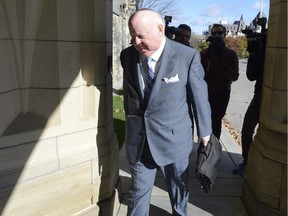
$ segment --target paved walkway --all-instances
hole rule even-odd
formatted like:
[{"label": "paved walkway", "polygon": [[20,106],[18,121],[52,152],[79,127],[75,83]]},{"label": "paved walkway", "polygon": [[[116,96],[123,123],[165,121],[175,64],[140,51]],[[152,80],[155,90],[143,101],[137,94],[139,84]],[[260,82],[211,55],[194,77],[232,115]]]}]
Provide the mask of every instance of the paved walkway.
[{"label": "paved walkway", "polygon": [[[203,192],[195,175],[194,169],[196,162],[196,150],[197,146],[195,143],[190,162],[190,195],[188,207],[189,215],[194,216],[246,216],[248,215],[242,202],[241,198],[243,178],[237,175],[233,175],[232,171],[236,164],[242,162],[241,149],[229,133],[227,129],[224,126],[221,137],[221,142],[223,146],[223,151],[222,158],[219,170],[219,174],[213,187],[211,193],[207,194]],[[168,194],[161,173],[159,173],[156,178],[151,199],[150,212],[150,216],[167,216],[171,215],[171,209]],[[122,201],[117,216],[126,216],[127,210],[127,197],[129,188],[130,178],[129,169],[125,154],[125,147],[121,149],[120,156],[120,164],[121,192]]]}]

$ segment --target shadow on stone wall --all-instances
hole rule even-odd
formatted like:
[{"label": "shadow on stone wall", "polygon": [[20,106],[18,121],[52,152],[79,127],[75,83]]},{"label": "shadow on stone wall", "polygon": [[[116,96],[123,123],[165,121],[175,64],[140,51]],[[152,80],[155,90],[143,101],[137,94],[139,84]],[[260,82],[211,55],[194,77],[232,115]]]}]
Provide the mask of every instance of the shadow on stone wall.
[{"label": "shadow on stone wall", "polygon": [[[100,91],[99,105],[95,100],[98,96],[92,99],[100,111],[96,115],[109,112],[108,106],[112,105],[105,100],[107,95],[112,94],[112,88],[106,80],[107,70],[105,65],[102,69],[105,73],[100,72],[95,65],[87,65],[84,77],[81,71],[86,66],[84,50],[94,47],[90,57],[95,62],[96,42],[85,41],[89,32],[88,23],[95,27],[95,19],[93,15],[95,8],[95,1],[87,1],[80,4],[66,6],[56,1],[44,1],[36,2],[18,1],[13,5],[0,3],[0,22],[5,28],[0,30],[0,54],[3,61],[0,67],[0,102],[0,194],[0,215],[15,215],[12,211],[19,213],[23,208],[23,214],[28,213],[36,214],[42,212],[55,212],[61,208],[74,209],[73,197],[77,197],[84,190],[88,188],[87,193],[91,193],[91,197],[86,198],[92,202],[94,193],[93,187],[97,187],[97,181],[91,188],[91,173],[88,174],[90,184],[84,187],[77,182],[82,176],[75,171],[76,158],[70,157],[63,158],[63,149],[59,149],[60,144],[64,148],[76,148],[68,143],[63,144],[62,139],[72,131],[65,129],[76,126],[67,124],[68,116],[69,109],[75,109],[75,104],[80,110],[82,106],[76,103],[80,96],[84,104],[89,100],[82,84],[75,84],[80,75],[87,83]],[[79,19],[80,30],[83,34],[80,41],[73,41],[60,37],[68,31],[72,32],[76,29],[69,29],[69,17],[73,11],[68,10],[74,8],[80,16],[72,19]],[[106,130],[107,125],[112,125],[109,113],[104,118],[100,116],[98,122],[93,125],[103,127],[101,140],[103,145],[103,137],[110,135],[111,126]],[[103,175],[107,174],[115,164],[106,164],[99,159],[99,166],[102,170]],[[67,102],[68,95],[83,87],[82,94],[76,95],[75,101],[71,100]],[[96,150],[94,159],[104,157],[96,154],[106,152],[107,146],[98,145],[98,153]],[[57,207],[55,203],[59,199],[68,206]],[[74,191],[69,188],[74,180],[77,186]],[[81,169],[81,164],[91,163],[87,161],[79,161]],[[104,82],[95,84],[98,79]],[[101,54],[105,60],[106,52]],[[95,149],[98,138],[95,137]],[[96,71],[101,77],[96,77]],[[84,131],[74,131],[80,134]],[[88,176],[83,170],[83,176]],[[106,183],[111,187],[111,181]],[[89,116],[93,119],[98,116]],[[90,37],[95,39],[95,34]],[[81,119],[80,124],[86,119]],[[99,198],[95,197],[94,203]],[[61,107],[64,103],[65,108]]]}]

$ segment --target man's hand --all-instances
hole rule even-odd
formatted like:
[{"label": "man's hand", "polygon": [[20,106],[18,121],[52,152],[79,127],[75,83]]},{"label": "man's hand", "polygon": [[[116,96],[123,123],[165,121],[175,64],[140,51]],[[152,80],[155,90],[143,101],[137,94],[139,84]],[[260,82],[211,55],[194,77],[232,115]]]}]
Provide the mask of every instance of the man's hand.
[{"label": "man's hand", "polygon": [[210,135],[200,138],[198,142],[201,143],[202,141],[205,147],[208,143],[210,139]]}]

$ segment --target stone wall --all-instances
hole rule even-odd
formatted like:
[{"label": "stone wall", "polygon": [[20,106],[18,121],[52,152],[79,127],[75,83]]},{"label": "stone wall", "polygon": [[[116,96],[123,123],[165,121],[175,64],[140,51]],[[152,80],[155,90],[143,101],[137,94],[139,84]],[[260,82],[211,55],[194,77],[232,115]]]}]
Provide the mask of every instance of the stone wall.
[{"label": "stone wall", "polygon": [[113,77],[113,89],[118,90],[122,89],[123,85],[123,79],[122,68],[120,62],[120,58],[119,60],[121,50],[129,46],[130,42],[130,37],[128,25],[128,20],[130,16],[135,10],[135,3],[131,3],[131,1],[123,0],[117,0],[113,2],[113,73],[112,71]]},{"label": "stone wall", "polygon": [[116,136],[114,132],[112,114],[112,79],[111,75],[112,39],[112,1],[80,0],[40,0],[34,1],[2,0],[0,4],[0,147],[0,215],[6,216],[23,215],[72,215],[85,209],[93,208],[96,213],[100,210],[96,204],[103,200],[113,197],[119,173],[118,162],[118,148]]}]

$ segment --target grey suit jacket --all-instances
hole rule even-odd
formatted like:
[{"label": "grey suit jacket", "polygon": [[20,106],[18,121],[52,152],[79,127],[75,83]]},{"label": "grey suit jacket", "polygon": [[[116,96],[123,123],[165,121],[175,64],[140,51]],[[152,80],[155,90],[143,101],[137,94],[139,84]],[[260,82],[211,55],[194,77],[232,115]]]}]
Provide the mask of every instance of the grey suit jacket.
[{"label": "grey suit jacket", "polygon": [[[132,46],[122,50],[120,58],[124,73],[124,80],[123,84],[124,96],[124,106],[126,117],[126,128],[125,141],[127,157],[130,163],[134,163],[138,161],[142,152],[145,139],[147,139],[153,158],[157,164],[161,166],[169,164],[189,156],[193,147],[193,115],[197,126],[197,132],[199,137],[207,136],[212,133],[211,124],[211,114],[210,105],[208,101],[207,86],[204,80],[204,71],[201,64],[199,53],[194,49],[173,41],[166,38],[166,43],[162,54],[159,60],[160,65],[146,110],[144,107],[143,100],[143,90],[141,86],[139,52]],[[173,77],[178,77],[179,81],[171,82],[167,81]],[[193,106],[193,112],[190,110]]]}]

